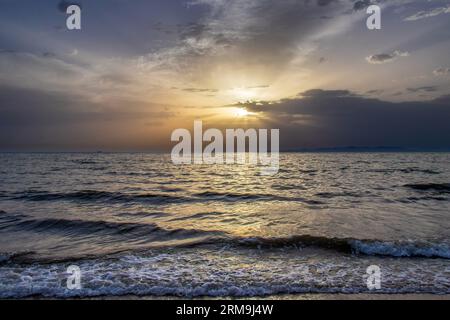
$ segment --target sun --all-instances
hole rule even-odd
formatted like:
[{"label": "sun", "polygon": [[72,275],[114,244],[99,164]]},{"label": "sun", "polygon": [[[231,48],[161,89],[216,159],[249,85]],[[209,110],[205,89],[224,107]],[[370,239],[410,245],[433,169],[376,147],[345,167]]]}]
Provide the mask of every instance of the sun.
[{"label": "sun", "polygon": [[235,113],[236,116],[242,118],[242,117],[246,117],[252,114],[253,113],[249,112],[246,108],[236,108]]},{"label": "sun", "polygon": [[218,112],[224,116],[228,117],[229,118],[233,118],[237,120],[251,120],[249,119],[255,120],[258,118],[257,113],[249,111],[246,107],[239,106],[239,107],[235,106],[233,107],[228,107],[221,109],[220,108]]}]

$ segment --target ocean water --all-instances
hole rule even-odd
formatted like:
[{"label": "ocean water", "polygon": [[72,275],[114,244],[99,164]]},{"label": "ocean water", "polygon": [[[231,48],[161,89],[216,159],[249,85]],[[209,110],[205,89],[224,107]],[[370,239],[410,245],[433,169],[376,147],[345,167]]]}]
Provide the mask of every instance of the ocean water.
[{"label": "ocean water", "polygon": [[[35,296],[58,297],[83,297],[105,295],[173,295],[185,297],[206,296],[255,296],[294,293],[450,293],[450,153],[286,153],[280,155],[280,173],[274,176],[262,176],[258,167],[250,165],[172,165],[169,155],[158,154],[60,153],[0,153],[0,298]],[[381,290],[370,291],[367,286],[367,267],[378,265],[381,271]],[[81,271],[81,290],[67,289],[67,267],[77,265]]]}]

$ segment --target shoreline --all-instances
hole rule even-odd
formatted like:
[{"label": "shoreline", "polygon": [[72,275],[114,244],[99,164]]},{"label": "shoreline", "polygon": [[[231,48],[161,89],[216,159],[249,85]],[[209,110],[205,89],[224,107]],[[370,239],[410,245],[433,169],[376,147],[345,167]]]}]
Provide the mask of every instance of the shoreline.
[{"label": "shoreline", "polygon": [[450,294],[438,295],[440,294],[423,294],[419,293],[415,294],[378,294],[374,293],[348,294],[293,294],[273,295],[261,297],[232,297],[228,296],[222,297],[197,297],[193,298],[169,296],[139,296],[135,295],[113,296],[84,297],[78,298],[55,298],[38,296],[40,297],[32,297],[21,299],[0,299],[1,300],[149,300],[168,300],[191,301],[214,300],[236,301],[239,300],[246,301],[259,300],[268,301],[275,300],[297,301],[320,300],[395,300],[436,300],[445,301],[450,300]]}]

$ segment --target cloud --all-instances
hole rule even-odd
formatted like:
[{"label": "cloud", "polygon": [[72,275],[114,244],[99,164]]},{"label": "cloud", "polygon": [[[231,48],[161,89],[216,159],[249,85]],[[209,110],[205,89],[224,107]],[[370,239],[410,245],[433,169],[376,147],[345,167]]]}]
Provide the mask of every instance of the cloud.
[{"label": "cloud", "polygon": [[175,87],[172,89],[178,89],[186,92],[197,93],[217,93],[218,91],[217,89],[203,88],[182,88],[180,89]]},{"label": "cloud", "polygon": [[244,88],[247,89],[265,89],[270,87],[270,85],[258,85],[256,86],[251,86]]},{"label": "cloud", "polygon": [[318,7],[319,6],[326,6],[334,2],[336,2],[339,0],[317,0]]},{"label": "cloud", "polygon": [[[285,0],[274,1],[270,0],[235,0],[231,1],[217,0],[193,0],[188,3],[190,7],[201,9],[202,14],[195,22],[184,24],[179,33],[179,42],[174,46],[163,48],[159,52],[142,56],[146,64],[154,64],[156,59],[163,64],[163,68],[176,70],[177,80],[186,82],[181,86],[194,86],[205,87],[219,78],[243,79],[236,86],[248,86],[248,82],[261,82],[272,83],[281,78],[281,74],[288,74],[305,62],[307,57],[318,49],[318,42],[325,37],[334,36],[356,21],[355,18],[349,19],[348,13],[354,5],[349,1],[327,0],[303,0],[299,1]],[[254,74],[258,79],[245,80],[249,74]],[[334,17],[324,21],[323,16]],[[203,77],[196,77],[199,73]],[[185,79],[190,75],[192,79]]]},{"label": "cloud", "polygon": [[311,89],[300,94],[299,96],[304,97],[326,98],[328,98],[332,97],[334,98],[343,97],[350,97],[355,95],[350,91],[348,90],[329,90],[315,89]]},{"label": "cloud", "polygon": [[446,67],[440,67],[433,71],[433,74],[436,76],[445,76],[450,74],[450,67],[444,68]]},{"label": "cloud", "polygon": [[407,52],[395,51],[391,53],[385,53],[372,55],[368,57],[366,57],[366,60],[371,64],[382,64],[394,61],[395,60],[400,57],[408,57],[410,54]]},{"label": "cloud", "polygon": [[8,50],[0,53],[0,83],[12,85],[16,85],[27,87],[39,87],[46,86],[54,89],[63,87],[66,84],[73,84],[82,77],[87,74],[86,69],[77,65],[65,61],[52,52],[45,52],[41,54]]},{"label": "cloud", "polygon": [[64,125],[78,123],[92,123],[108,121],[121,121],[141,119],[145,117],[160,118],[172,116],[173,114],[162,109],[158,110],[149,111],[148,105],[143,107],[134,101],[123,101],[122,103],[128,106],[126,110],[120,109],[105,103],[98,103],[91,101],[80,95],[55,92],[46,92],[39,90],[0,86],[0,111],[2,115],[0,119],[0,127],[12,127],[29,126],[38,127],[56,125]]},{"label": "cloud", "polygon": [[57,7],[60,12],[66,13],[67,9],[70,5],[78,5],[81,9],[81,3],[72,1],[68,1],[62,0],[58,3],[58,5]]},{"label": "cloud", "polygon": [[304,147],[374,146],[436,147],[450,147],[450,127],[447,122],[450,117],[450,96],[444,96],[431,101],[391,102],[362,96],[347,90],[327,90],[315,89],[302,93],[296,98],[283,100],[276,102],[263,102],[243,104],[249,111],[257,113],[263,118],[270,119],[269,123],[271,127],[280,129],[281,145],[284,149]]},{"label": "cloud", "polygon": [[440,7],[429,10],[423,11],[418,12],[404,19],[406,21],[415,21],[428,18],[437,16],[442,14],[446,14],[450,13],[450,5],[446,6],[448,7]]},{"label": "cloud", "polygon": [[115,86],[123,86],[130,85],[134,82],[133,81],[129,75],[125,74],[110,72],[112,73],[106,73],[98,76],[98,81],[99,79],[100,84],[107,84]]},{"label": "cloud", "polygon": [[371,5],[372,5],[372,1],[370,0],[362,0],[360,1],[356,1],[354,4],[353,9],[356,11],[364,10],[365,9]]},{"label": "cloud", "polygon": [[152,87],[142,79],[137,64],[128,60],[110,59],[101,59],[83,60],[79,55],[67,54],[56,54],[52,52],[39,53],[3,50],[0,54],[0,85],[41,90],[45,92],[51,91],[66,92],[72,95],[77,94],[92,98],[100,96],[121,97],[138,95],[138,89],[149,93]]},{"label": "cloud", "polygon": [[407,88],[408,91],[413,93],[424,92],[435,92],[439,89],[438,88],[437,86],[423,86],[421,87]]},{"label": "cloud", "polygon": [[365,93],[368,95],[379,95],[383,93],[384,91],[385,90],[375,89],[374,90],[370,90]]},{"label": "cloud", "polygon": [[[105,148],[111,149],[128,150],[135,148],[148,148],[149,144],[156,149],[163,143],[165,134],[159,127],[152,128],[176,116],[173,111],[165,110],[163,106],[139,103],[135,101],[95,102],[76,94],[57,92],[46,92],[39,90],[0,86],[0,150],[99,150]],[[155,138],[149,143],[149,136]],[[149,127],[149,122],[154,125]]]}]

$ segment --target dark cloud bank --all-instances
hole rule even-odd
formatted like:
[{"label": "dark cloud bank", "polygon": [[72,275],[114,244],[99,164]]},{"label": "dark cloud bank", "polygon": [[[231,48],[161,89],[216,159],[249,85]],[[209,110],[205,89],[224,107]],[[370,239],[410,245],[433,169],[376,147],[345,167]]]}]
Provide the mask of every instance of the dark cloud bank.
[{"label": "dark cloud bank", "polygon": [[255,112],[264,112],[273,122],[271,127],[279,127],[281,131],[281,147],[286,150],[300,148],[337,148],[351,146],[377,147],[381,146],[392,147],[450,149],[450,96],[444,96],[431,101],[417,101],[396,103],[360,96],[346,90],[329,91],[316,89],[305,92],[293,99],[287,99],[275,104],[267,103],[250,104],[248,108]]}]

